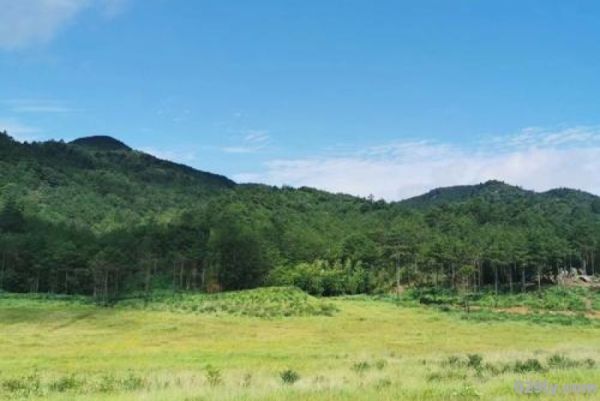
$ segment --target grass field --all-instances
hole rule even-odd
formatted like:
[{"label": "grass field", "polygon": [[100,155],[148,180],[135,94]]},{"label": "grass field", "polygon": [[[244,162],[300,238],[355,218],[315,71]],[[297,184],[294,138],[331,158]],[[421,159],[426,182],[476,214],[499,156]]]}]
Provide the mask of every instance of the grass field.
[{"label": "grass field", "polygon": [[[288,296],[282,288],[213,298],[185,299],[170,304],[158,298],[147,303],[127,302],[112,308],[97,307],[83,299],[47,299],[13,296],[0,298],[0,399],[87,401],[102,400],[192,401],[209,400],[497,400],[597,400],[600,393],[586,394],[531,395],[517,394],[513,388],[515,381],[543,381],[560,384],[600,384],[600,328],[594,324],[559,324],[510,319],[497,321],[466,320],[456,314],[422,306],[398,306],[391,302],[365,297],[321,300],[293,292]],[[240,298],[260,309],[260,314],[248,307],[240,314],[234,306],[242,304]],[[261,306],[263,298],[272,299],[267,310]]]}]

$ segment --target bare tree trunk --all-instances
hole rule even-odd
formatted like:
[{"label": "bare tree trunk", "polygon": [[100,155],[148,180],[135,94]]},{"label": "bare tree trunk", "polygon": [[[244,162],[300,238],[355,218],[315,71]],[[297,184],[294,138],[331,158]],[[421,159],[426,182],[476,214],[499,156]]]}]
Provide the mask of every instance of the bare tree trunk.
[{"label": "bare tree trunk", "polygon": [[97,290],[98,286],[98,282],[97,277],[98,275],[94,268],[93,275],[93,283],[94,281],[93,290],[93,297],[97,302],[98,296],[98,292]]},{"label": "bare tree trunk", "polygon": [[196,260],[194,260],[193,268],[192,273],[192,289],[195,290],[197,289],[198,285],[198,261]]},{"label": "bare tree trunk", "polygon": [[513,273],[516,268],[516,262],[514,262],[511,266],[509,270],[509,276],[508,274],[509,282],[509,286],[510,292],[512,295],[513,291]]},{"label": "bare tree trunk", "polygon": [[6,258],[7,260],[6,254],[4,251],[2,254],[2,268],[0,272],[0,290],[3,290],[4,288],[4,283],[6,268]]},{"label": "bare tree trunk", "polygon": [[494,281],[495,289],[495,293],[497,296],[499,291],[498,288],[498,268],[496,264],[494,264]]},{"label": "bare tree trunk", "polygon": [[108,285],[109,279],[108,269],[105,268],[104,270],[103,285],[103,300],[104,304],[107,304],[108,302]]},{"label": "bare tree trunk", "polygon": [[400,275],[399,262],[397,257],[396,260],[396,301],[399,302],[400,286]]},{"label": "bare tree trunk", "polygon": [[525,275],[526,277],[525,270],[525,266],[524,264],[521,268],[521,291],[524,293],[526,289],[526,284]]},{"label": "bare tree trunk", "polygon": [[183,289],[184,269],[184,263],[183,258],[180,262],[179,282],[179,289]]},{"label": "bare tree trunk", "polygon": [[151,265],[148,263],[146,263],[145,275],[144,290],[146,297],[150,296],[149,295],[150,290],[151,272]]},{"label": "bare tree trunk", "polygon": [[172,289],[174,290],[176,289],[177,273],[177,264],[175,260],[173,260],[172,273]]},{"label": "bare tree trunk", "polygon": [[118,267],[116,268],[115,277],[116,277],[114,283],[114,295],[115,293],[118,297],[120,290],[120,268]]},{"label": "bare tree trunk", "polygon": [[418,282],[419,278],[418,270],[418,266],[416,256],[414,256],[413,265],[413,272],[415,279],[416,282]]}]

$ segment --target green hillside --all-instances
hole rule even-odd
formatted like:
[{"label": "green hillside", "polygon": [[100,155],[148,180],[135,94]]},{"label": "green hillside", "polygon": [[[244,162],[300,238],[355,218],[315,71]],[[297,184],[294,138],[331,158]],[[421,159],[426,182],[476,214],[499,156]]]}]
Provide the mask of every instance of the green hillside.
[{"label": "green hillside", "polygon": [[318,295],[389,291],[399,280],[402,285],[427,285],[477,291],[488,286],[496,291],[519,290],[552,283],[560,269],[575,267],[588,274],[595,273],[600,241],[600,197],[566,188],[536,194],[495,180],[477,185],[435,189],[425,195],[400,202],[375,201],[308,188],[271,187],[264,185],[239,185],[227,178],[163,160],[133,149],[111,137],[87,137],[70,142],[19,143],[2,133],[0,147],[0,290],[89,294],[106,303],[130,293],[147,294],[156,289],[217,291],[250,288],[267,284],[299,287]]},{"label": "green hillside", "polygon": [[521,189],[520,187],[512,186],[500,181],[491,180],[487,182],[475,185],[466,185],[438,188],[432,190],[422,195],[404,200],[403,203],[414,207],[425,208],[435,206],[440,206],[458,202],[464,202],[476,198],[480,198],[495,202],[510,201],[516,199],[522,199],[537,196],[534,192]]}]

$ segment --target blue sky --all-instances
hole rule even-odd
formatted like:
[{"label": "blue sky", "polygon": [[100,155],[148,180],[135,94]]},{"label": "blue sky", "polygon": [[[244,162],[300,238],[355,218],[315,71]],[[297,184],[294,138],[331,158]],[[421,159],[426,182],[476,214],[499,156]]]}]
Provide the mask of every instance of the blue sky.
[{"label": "blue sky", "polygon": [[141,150],[243,181],[256,181],[279,185],[309,185],[333,191],[395,199],[415,195],[437,186],[475,183],[494,178],[538,190],[567,185],[600,194],[600,3],[593,1],[435,1],[275,0],[269,1],[101,0],[0,0],[0,126],[20,140],[70,139],[91,134],[112,135]]}]

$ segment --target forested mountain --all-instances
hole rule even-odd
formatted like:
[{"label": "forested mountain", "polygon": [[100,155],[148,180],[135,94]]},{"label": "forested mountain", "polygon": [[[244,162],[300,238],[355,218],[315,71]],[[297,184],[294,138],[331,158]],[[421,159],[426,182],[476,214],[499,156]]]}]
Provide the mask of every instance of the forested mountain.
[{"label": "forested mountain", "polygon": [[536,193],[522,189],[519,187],[509,185],[500,181],[493,180],[487,182],[475,185],[465,185],[439,188],[433,189],[425,194],[404,200],[403,203],[410,206],[420,208],[425,208],[459,202],[464,202],[474,198],[481,198],[486,200],[499,202],[512,200],[518,198],[535,197]]},{"label": "forested mountain", "polygon": [[132,293],[147,293],[156,289],[212,291],[255,287],[262,285],[296,285],[312,293],[326,295],[390,290],[395,284],[433,285],[473,290],[488,286],[498,291],[517,290],[549,281],[564,267],[575,267],[593,274],[600,245],[600,197],[564,188],[537,194],[496,181],[476,185],[436,189],[424,195],[401,202],[376,201],[306,188],[272,187],[264,185],[238,185],[227,178],[163,160],[135,150],[111,137],[87,137],[71,142],[18,143],[5,134],[0,134],[0,290],[92,294],[104,302]]},{"label": "forested mountain", "polygon": [[118,140],[109,136],[90,136],[88,137],[79,138],[69,143],[82,147],[90,149],[92,150],[107,151],[121,150],[128,151],[132,150],[129,146]]}]

